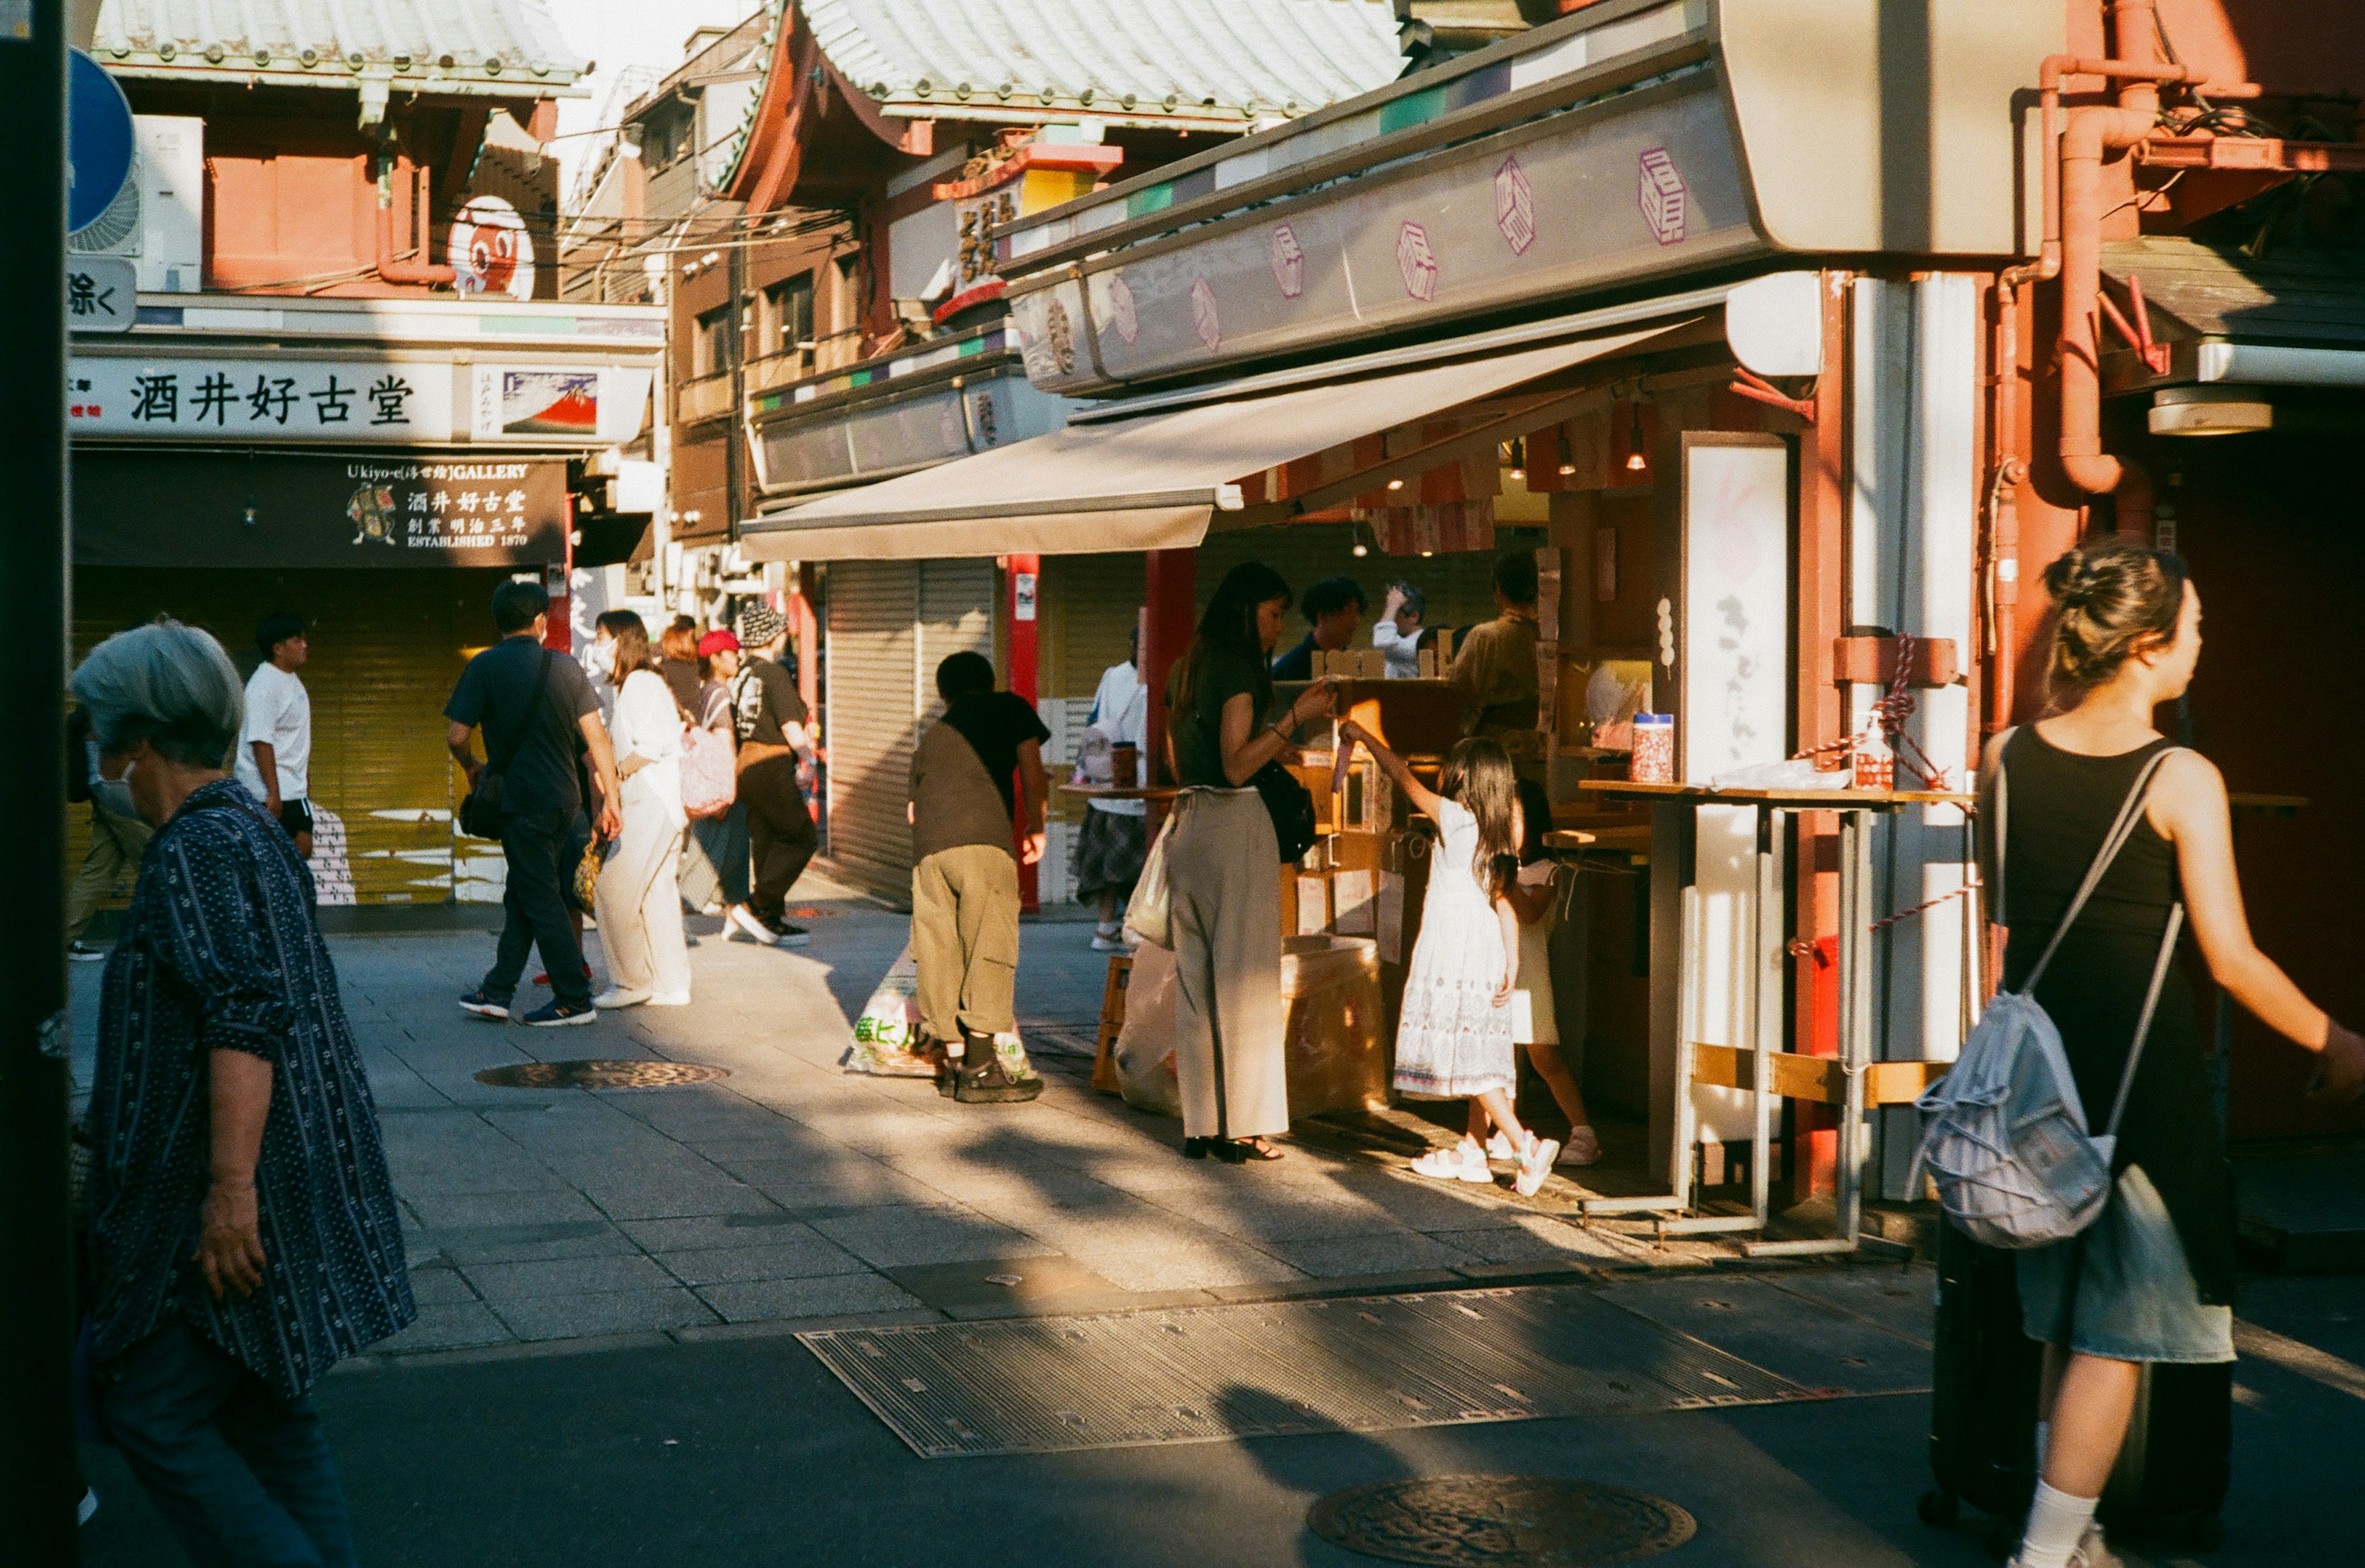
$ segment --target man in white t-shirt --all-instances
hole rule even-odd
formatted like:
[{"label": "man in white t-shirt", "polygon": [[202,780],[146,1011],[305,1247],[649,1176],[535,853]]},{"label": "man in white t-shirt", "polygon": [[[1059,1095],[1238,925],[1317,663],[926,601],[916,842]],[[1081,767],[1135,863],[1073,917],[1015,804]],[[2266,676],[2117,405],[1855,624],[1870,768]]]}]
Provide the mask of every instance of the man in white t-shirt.
[{"label": "man in white t-shirt", "polygon": [[294,840],[299,855],[308,859],[312,850],[312,816],[308,800],[308,757],[311,742],[311,716],[308,693],[296,673],[308,659],[308,644],[303,619],[284,610],[266,617],[257,627],[256,646],[263,657],[245,687],[246,718],[235,757],[235,776],[266,808]]},{"label": "man in white t-shirt", "polygon": [[1426,598],[1420,589],[1400,580],[1389,585],[1381,615],[1373,627],[1373,645],[1383,654],[1388,678],[1411,678],[1418,675],[1418,643],[1425,623]]}]

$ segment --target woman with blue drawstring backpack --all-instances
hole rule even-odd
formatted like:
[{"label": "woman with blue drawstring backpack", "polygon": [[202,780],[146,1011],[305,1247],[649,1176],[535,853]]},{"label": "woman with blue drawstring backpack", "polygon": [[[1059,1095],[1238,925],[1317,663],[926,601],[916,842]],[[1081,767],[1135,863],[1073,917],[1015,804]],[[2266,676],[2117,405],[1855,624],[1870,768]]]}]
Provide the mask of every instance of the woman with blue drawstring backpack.
[{"label": "woman with blue drawstring backpack", "polygon": [[[2235,1276],[2233,1195],[2190,987],[2168,959],[2178,919],[2187,917],[2213,980],[2270,1027],[2321,1057],[2313,1093],[2347,1097],[2365,1083],[2365,1039],[2328,1018],[2254,944],[2240,899],[2225,786],[2216,767],[2157,733],[2153,713],[2185,692],[2201,651],[2201,599],[2175,554],[2114,542],[2069,551],[2046,570],[2055,611],[2047,666],[2048,715],[1990,743],[1979,779],[1983,818],[2002,838],[1986,847],[1993,920],[2010,929],[2002,980],[2008,992],[2027,987],[2056,1025],[2081,1101],[2100,1131],[2105,1115],[2117,1116],[2111,1197],[2081,1234],[2016,1254],[2023,1329],[2046,1348],[2037,1439],[2038,1477],[2015,1568],[2100,1568],[2115,1563],[2093,1516],[2128,1430],[2146,1364],[2231,1362]],[[2132,823],[2081,904],[2077,894],[2124,809]]]}]

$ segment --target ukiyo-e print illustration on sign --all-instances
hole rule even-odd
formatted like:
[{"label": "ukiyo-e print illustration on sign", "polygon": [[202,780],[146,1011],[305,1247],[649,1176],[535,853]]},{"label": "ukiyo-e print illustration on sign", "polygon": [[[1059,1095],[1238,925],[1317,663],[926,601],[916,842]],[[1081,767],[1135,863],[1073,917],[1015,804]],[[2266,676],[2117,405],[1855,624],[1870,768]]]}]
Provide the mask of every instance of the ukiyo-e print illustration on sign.
[{"label": "ukiyo-e print illustration on sign", "polygon": [[491,376],[479,379],[478,433],[488,436],[567,435],[588,437],[597,432],[599,410],[599,376],[597,371],[511,371],[499,372],[497,402],[488,420],[487,408],[497,388]]},{"label": "ukiyo-e print illustration on sign", "polygon": [[185,567],[428,567],[540,565],[564,560],[568,502],[564,462],[483,459],[419,461],[401,454],[347,457],[142,452],[78,454],[74,470],[75,551],[77,565]]}]

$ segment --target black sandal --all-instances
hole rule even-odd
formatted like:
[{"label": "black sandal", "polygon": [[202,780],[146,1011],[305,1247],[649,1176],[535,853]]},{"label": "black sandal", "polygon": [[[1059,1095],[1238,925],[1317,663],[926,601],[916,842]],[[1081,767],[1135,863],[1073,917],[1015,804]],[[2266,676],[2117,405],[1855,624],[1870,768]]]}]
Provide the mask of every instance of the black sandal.
[{"label": "black sandal", "polygon": [[1212,1154],[1226,1163],[1239,1165],[1252,1161],[1262,1162],[1277,1161],[1286,1157],[1283,1151],[1274,1148],[1260,1137],[1242,1139],[1223,1139],[1210,1140]]}]

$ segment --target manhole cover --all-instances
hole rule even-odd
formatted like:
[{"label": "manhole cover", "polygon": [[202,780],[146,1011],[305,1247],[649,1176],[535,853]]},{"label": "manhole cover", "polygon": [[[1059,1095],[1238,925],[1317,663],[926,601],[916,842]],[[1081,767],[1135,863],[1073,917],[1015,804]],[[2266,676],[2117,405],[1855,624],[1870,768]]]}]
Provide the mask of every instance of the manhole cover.
[{"label": "manhole cover", "polygon": [[526,1063],[486,1070],[476,1074],[476,1081],[488,1086],[534,1089],[569,1088],[614,1089],[668,1087],[715,1081],[727,1076],[727,1070],[704,1065],[653,1060],[609,1060],[588,1059]]},{"label": "manhole cover", "polygon": [[1526,1476],[1443,1476],[1375,1484],[1336,1495],[1315,1505],[1307,1523],[1317,1535],[1355,1552],[1389,1560],[1466,1568],[1519,1563],[1524,1568],[1577,1568],[1625,1562],[1671,1551],[1692,1538],[1697,1523],[1687,1511],[1670,1502],[1624,1489],[1581,1481]]}]

